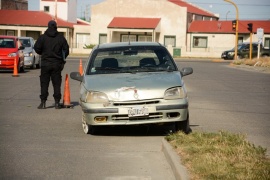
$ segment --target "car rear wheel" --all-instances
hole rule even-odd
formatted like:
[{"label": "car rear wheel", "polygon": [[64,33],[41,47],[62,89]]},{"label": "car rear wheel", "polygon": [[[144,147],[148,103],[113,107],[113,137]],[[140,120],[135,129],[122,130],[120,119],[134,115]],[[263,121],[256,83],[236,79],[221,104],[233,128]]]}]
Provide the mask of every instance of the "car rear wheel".
[{"label": "car rear wheel", "polygon": [[185,121],[179,121],[175,122],[174,127],[175,125],[175,132],[180,131],[185,132],[183,133],[188,134],[192,132],[192,131],[189,124],[189,115],[188,113],[187,118]]},{"label": "car rear wheel", "polygon": [[85,134],[92,134],[92,135],[96,134],[96,130],[97,128],[91,125],[88,125],[85,120],[85,115],[83,112],[82,117],[82,127]]}]

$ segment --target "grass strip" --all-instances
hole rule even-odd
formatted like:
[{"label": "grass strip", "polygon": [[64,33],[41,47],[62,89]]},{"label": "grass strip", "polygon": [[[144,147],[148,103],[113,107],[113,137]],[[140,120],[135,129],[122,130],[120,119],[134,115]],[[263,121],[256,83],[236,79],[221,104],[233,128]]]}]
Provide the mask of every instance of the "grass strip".
[{"label": "grass strip", "polygon": [[223,179],[225,180],[229,179],[244,180],[252,179],[269,180],[270,178],[270,160],[266,155],[266,149],[260,146],[257,147],[246,140],[246,136],[242,134],[233,134],[225,131],[221,131],[217,133],[211,133],[201,132],[193,132],[187,135],[181,132],[174,133],[167,136],[165,138],[176,150],[176,152],[180,155],[182,163],[185,165],[189,172],[190,179],[199,180]]}]

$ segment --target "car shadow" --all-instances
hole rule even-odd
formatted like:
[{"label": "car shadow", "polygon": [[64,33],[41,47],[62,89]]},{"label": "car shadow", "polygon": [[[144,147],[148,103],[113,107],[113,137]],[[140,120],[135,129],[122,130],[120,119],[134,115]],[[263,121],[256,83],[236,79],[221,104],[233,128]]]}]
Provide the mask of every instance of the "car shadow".
[{"label": "car shadow", "polygon": [[97,131],[94,136],[165,136],[170,134],[174,132],[174,125],[169,123],[168,124],[158,125],[154,124],[144,125],[130,125],[112,126],[108,126],[98,127]]}]

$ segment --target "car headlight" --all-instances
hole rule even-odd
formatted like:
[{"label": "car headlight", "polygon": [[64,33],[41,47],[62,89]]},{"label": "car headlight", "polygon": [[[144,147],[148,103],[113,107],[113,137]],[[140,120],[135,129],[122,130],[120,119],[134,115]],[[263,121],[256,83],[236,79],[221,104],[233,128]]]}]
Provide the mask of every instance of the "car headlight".
[{"label": "car headlight", "polygon": [[8,57],[16,57],[17,54],[15,53],[12,53],[8,54]]},{"label": "car headlight", "polygon": [[29,57],[33,56],[33,53],[31,52],[29,53],[24,53],[25,58],[26,57]]},{"label": "car headlight", "polygon": [[109,100],[106,94],[101,92],[91,91],[86,91],[82,94],[81,99],[82,101],[88,103],[92,103],[97,104],[101,103],[105,104],[109,103]]},{"label": "car headlight", "polygon": [[182,99],[187,97],[187,95],[185,87],[184,86],[182,87],[177,87],[166,90],[164,95],[164,99],[168,99],[166,100],[173,99]]},{"label": "car headlight", "polygon": [[234,52],[228,52],[228,55],[234,55]]}]

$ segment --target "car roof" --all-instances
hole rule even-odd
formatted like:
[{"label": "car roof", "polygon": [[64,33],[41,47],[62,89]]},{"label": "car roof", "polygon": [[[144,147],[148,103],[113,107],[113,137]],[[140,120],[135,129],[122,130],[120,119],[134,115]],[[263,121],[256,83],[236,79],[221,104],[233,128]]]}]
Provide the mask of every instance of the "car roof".
[{"label": "car roof", "polygon": [[[239,45],[246,45],[251,43],[249,42],[242,42],[244,43],[239,43]],[[256,42],[252,42],[252,44],[259,44]]]},{"label": "car roof", "polygon": [[20,39],[31,39],[33,37],[17,37]]},{"label": "car roof", "polygon": [[10,36],[4,35],[0,35],[0,38],[14,38],[15,39],[19,37],[16,36]]},{"label": "car roof", "polygon": [[113,48],[121,47],[132,46],[163,46],[159,43],[155,42],[115,42],[113,43],[107,43],[101,44],[96,47],[98,49]]}]

